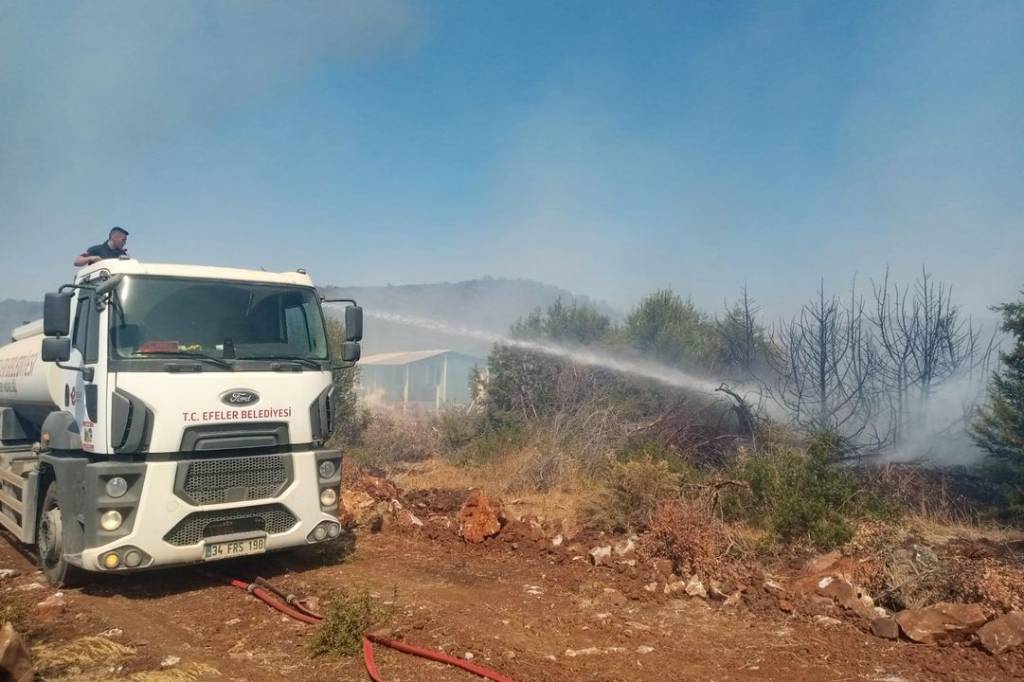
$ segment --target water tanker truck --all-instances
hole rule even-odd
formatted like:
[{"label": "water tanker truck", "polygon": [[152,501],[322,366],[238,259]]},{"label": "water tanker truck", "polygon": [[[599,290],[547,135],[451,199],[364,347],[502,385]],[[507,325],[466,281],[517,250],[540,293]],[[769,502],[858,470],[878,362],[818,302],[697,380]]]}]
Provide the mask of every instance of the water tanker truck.
[{"label": "water tanker truck", "polygon": [[[333,373],[351,367],[359,358],[363,311],[351,300],[325,301],[304,271],[280,273],[212,267],[145,263],[116,258],[89,265],[55,293],[46,293],[43,319],[15,329],[11,343],[0,347],[0,523],[23,543],[35,545],[43,572],[54,585],[67,585],[93,572],[120,573],[283,550],[336,539],[341,531],[336,516],[343,453],[325,446],[333,428]],[[322,306],[324,302],[345,302],[345,337],[332,363]]]}]

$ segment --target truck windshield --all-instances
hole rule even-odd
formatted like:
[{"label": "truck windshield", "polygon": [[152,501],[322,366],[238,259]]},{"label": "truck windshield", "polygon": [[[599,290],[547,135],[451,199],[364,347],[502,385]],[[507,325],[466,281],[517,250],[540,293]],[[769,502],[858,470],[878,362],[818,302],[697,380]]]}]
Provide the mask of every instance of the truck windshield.
[{"label": "truck windshield", "polygon": [[125,278],[116,291],[111,305],[111,352],[114,357],[136,359],[151,357],[165,359],[173,355],[228,359],[301,359],[322,361],[328,359],[327,344],[322,315],[315,292],[306,287],[257,284],[238,282],[134,276]]}]

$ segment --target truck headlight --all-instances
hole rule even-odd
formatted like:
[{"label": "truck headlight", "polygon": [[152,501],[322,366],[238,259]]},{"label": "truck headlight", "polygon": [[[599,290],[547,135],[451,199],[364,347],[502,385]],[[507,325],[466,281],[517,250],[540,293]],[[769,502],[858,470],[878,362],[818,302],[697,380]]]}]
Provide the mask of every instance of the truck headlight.
[{"label": "truck headlight", "polygon": [[122,525],[123,519],[122,514],[116,510],[108,510],[101,515],[100,520],[100,525],[103,530],[110,531],[115,531]]},{"label": "truck headlight", "polygon": [[329,460],[322,460],[319,465],[319,474],[322,479],[330,479],[334,474],[336,469],[334,463]]},{"label": "truck headlight", "polygon": [[108,496],[114,498],[120,498],[128,491],[128,484],[125,478],[118,476],[116,476],[111,478],[106,482],[105,489]]},{"label": "truck headlight", "polygon": [[333,506],[337,501],[337,492],[332,488],[324,488],[320,494],[320,502],[322,506]]}]

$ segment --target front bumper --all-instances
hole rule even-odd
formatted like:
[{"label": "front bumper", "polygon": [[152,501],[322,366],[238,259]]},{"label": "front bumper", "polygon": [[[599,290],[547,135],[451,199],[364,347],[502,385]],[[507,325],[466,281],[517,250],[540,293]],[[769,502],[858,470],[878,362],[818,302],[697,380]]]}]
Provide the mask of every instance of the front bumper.
[{"label": "front bumper", "polygon": [[[67,558],[89,571],[117,572],[202,562],[207,544],[265,535],[265,550],[269,552],[303,546],[315,541],[312,534],[318,525],[337,523],[336,509],[321,506],[320,491],[327,487],[339,488],[341,454],[337,451],[310,451],[290,453],[290,480],[271,497],[219,503],[197,504],[182,493],[182,469],[189,461],[150,462],[146,464],[137,506],[126,517],[130,522],[130,529],[113,537],[94,536],[79,555]],[[144,559],[138,566],[129,568],[122,563],[114,568],[104,565],[104,559],[114,550],[123,555],[129,548],[141,551]],[[323,479],[318,472],[318,463],[325,459],[337,460],[338,475]],[[228,480],[226,488],[237,489]]]}]

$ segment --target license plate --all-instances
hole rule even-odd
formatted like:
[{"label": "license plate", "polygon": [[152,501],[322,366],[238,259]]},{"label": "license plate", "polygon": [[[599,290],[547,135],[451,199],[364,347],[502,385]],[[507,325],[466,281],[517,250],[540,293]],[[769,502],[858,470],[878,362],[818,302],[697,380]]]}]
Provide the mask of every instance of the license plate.
[{"label": "license plate", "polygon": [[204,560],[216,560],[262,553],[266,551],[266,537],[261,537],[250,538],[209,544],[204,546]]}]

